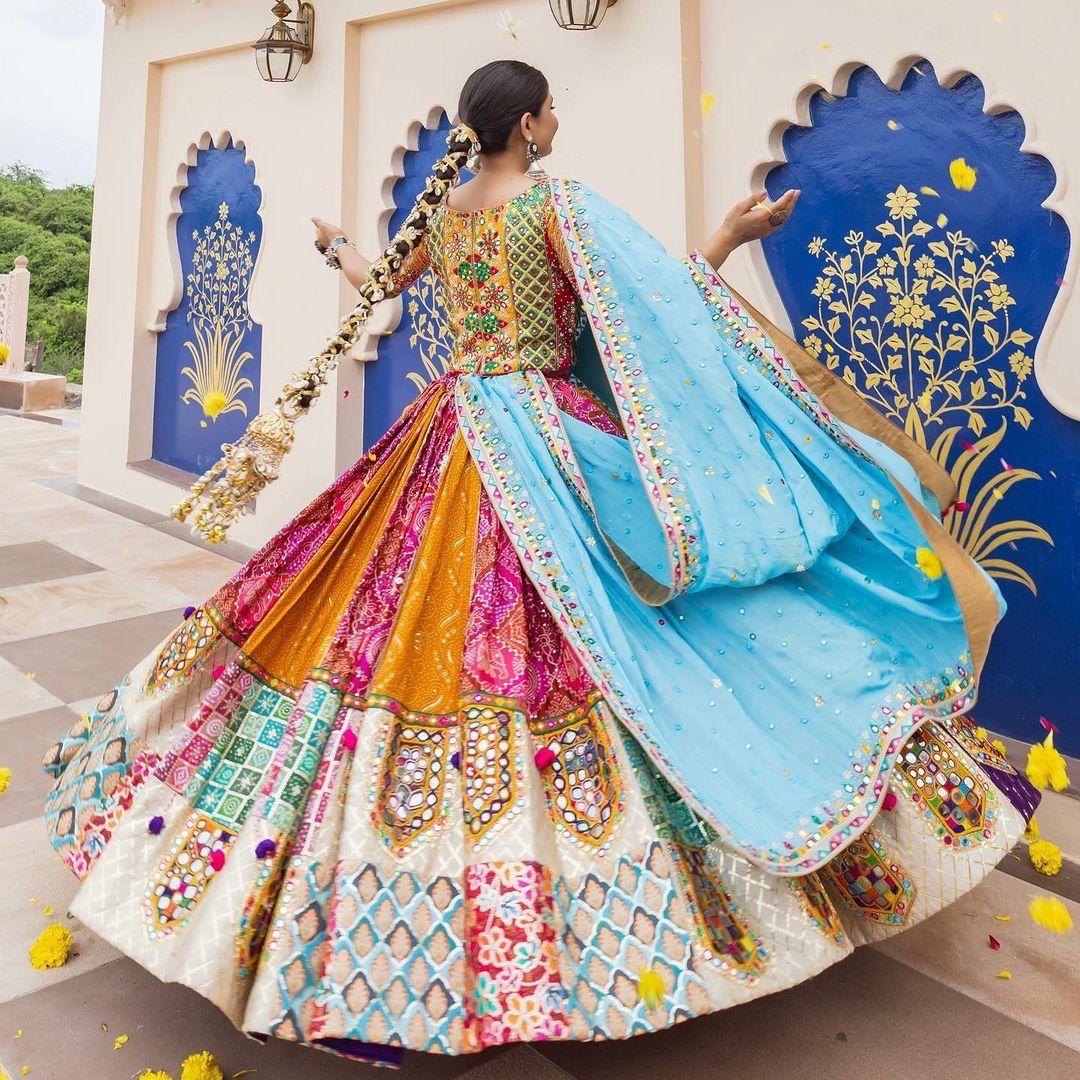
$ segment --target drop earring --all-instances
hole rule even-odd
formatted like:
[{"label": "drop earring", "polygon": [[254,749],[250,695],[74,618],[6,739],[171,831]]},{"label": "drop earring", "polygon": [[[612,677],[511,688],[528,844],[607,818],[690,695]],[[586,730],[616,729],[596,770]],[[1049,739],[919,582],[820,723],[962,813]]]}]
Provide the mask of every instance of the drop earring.
[{"label": "drop earring", "polygon": [[546,178],[547,174],[539,163],[540,159],[539,149],[535,141],[529,140],[526,149],[527,157],[530,163],[526,174],[535,178]]}]

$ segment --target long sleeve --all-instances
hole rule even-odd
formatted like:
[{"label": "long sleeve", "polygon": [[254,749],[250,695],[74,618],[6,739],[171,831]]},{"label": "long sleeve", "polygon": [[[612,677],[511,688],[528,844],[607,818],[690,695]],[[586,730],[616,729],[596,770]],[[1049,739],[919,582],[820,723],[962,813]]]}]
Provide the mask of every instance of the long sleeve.
[{"label": "long sleeve", "polygon": [[549,251],[555,260],[573,293],[578,294],[577,282],[571,257],[564,238],[558,216],[553,203],[549,199],[544,206],[543,215],[545,238]]},{"label": "long sleeve", "polygon": [[403,261],[401,266],[391,277],[392,290],[395,295],[404,291],[415,282],[417,278],[431,266],[430,247],[426,233],[419,243]]}]

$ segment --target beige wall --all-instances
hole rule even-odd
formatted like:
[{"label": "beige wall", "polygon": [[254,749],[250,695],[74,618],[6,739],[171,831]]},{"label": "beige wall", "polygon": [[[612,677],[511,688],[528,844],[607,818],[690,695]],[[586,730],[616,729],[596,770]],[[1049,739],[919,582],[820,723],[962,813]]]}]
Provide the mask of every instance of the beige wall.
[{"label": "beige wall", "polygon": [[[805,101],[818,84],[842,94],[849,70],[866,61],[895,86],[912,58],[926,55],[946,81],[970,69],[986,83],[992,104],[1018,107],[1030,130],[1024,148],[1045,153],[1061,178],[1052,203],[1076,229],[1065,177],[1080,166],[1080,136],[1072,114],[1071,50],[1079,20],[1065,0],[995,0],[1000,22],[982,0],[914,1],[890,7],[875,0],[782,0],[765,8],[738,0],[622,0],[594,33],[559,31],[544,0],[317,0],[316,55],[293,84],[268,85],[258,77],[249,45],[270,21],[269,6],[246,0],[133,0],[120,23],[106,21],[79,481],[163,512],[182,494],[181,478],[130,466],[150,455],[155,335],[179,297],[180,283],[172,235],[186,170],[198,148],[231,135],[248,150],[262,194],[263,241],[251,295],[252,317],[263,325],[263,408],[285,379],[321,348],[351,304],[349,284],[326,268],[312,246],[311,215],[339,221],[369,254],[383,241],[404,146],[444,107],[453,117],[459,86],[470,70],[495,57],[519,57],[544,68],[551,81],[562,123],[554,154],[543,163],[552,175],[576,175],[631,212],[676,254],[700,241],[779,157],[783,128],[805,118]],[[357,456],[361,445],[363,361],[374,356],[377,339],[368,334],[347,360],[300,432],[281,477],[230,535],[249,546],[263,541]],[[1070,302],[1071,267],[1036,356],[1040,387],[1059,409],[1080,418],[1080,314]],[[733,257],[728,273],[780,321],[784,321],[758,252],[748,249]],[[510,11],[519,27],[516,42],[500,25],[499,12]],[[392,328],[396,307],[387,304],[372,331]],[[699,103],[702,89],[716,95],[716,106],[703,118]]]}]

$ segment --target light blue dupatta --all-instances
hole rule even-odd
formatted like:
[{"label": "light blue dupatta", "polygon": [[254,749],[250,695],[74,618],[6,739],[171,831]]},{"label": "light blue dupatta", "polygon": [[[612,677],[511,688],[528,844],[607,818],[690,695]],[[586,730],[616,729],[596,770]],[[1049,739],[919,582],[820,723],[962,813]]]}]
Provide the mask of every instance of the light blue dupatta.
[{"label": "light blue dupatta", "polygon": [[574,373],[613,403],[628,438],[607,435],[559,410],[541,372],[523,371],[494,377],[462,376],[455,385],[461,426],[488,490],[533,582],[625,726],[693,809],[752,861],[777,874],[800,874],[815,869],[858,835],[879,809],[898,749],[921,723],[970,708],[977,687],[960,603],[924,530],[933,502],[912,467],[892,450],[832,416],[696,250],[679,260],[623,211],[577,180],[553,179],[550,188],[585,314]]}]

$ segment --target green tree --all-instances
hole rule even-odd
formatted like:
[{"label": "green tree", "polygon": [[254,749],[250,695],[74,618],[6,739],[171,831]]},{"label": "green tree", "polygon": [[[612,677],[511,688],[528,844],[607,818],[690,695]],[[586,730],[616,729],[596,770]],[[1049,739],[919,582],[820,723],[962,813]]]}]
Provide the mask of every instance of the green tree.
[{"label": "green tree", "polygon": [[0,169],[0,273],[10,270],[17,255],[26,255],[31,278],[27,333],[28,344],[41,339],[45,343],[44,370],[65,375],[73,381],[82,381],[93,198],[93,186],[77,183],[60,188],[49,187],[42,172],[20,161]]}]

